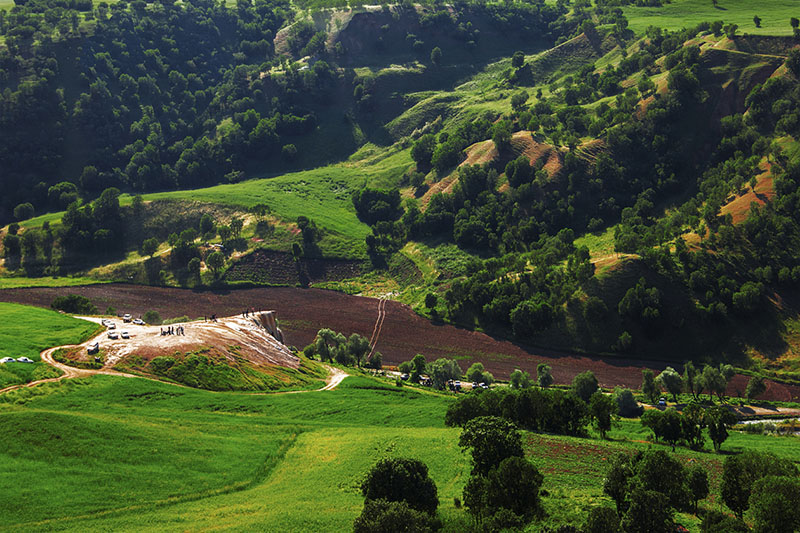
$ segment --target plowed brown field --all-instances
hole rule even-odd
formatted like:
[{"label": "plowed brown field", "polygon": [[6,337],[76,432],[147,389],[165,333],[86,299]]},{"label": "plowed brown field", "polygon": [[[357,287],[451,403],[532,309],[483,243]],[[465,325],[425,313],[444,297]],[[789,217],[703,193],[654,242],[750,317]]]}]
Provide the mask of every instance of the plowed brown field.
[{"label": "plowed brown field", "polygon": [[[378,300],[317,289],[275,288],[205,291],[117,284],[62,288],[0,289],[0,300],[47,307],[56,296],[72,293],[87,296],[101,311],[111,305],[119,311],[141,316],[146,310],[155,310],[164,318],[187,315],[194,318],[215,314],[219,316],[235,315],[247,309],[276,310],[287,343],[301,348],[312,341],[319,329],[325,327],[348,334],[355,332],[368,338],[372,335],[378,315]],[[622,386],[637,389],[641,384],[641,368],[647,367],[660,370],[670,363],[626,358],[609,358],[566,353],[528,347],[478,332],[447,325],[436,324],[414,313],[409,306],[388,300],[376,349],[382,353],[384,364],[395,365],[421,352],[429,361],[441,357],[456,357],[465,371],[474,361],[479,361],[498,378],[505,379],[517,367],[534,374],[538,363],[549,364],[556,383],[569,383],[577,373],[592,369],[603,387]],[[787,401],[800,399],[800,387],[770,382],[763,398]],[[728,394],[744,391],[747,378],[738,375],[730,384]]]}]

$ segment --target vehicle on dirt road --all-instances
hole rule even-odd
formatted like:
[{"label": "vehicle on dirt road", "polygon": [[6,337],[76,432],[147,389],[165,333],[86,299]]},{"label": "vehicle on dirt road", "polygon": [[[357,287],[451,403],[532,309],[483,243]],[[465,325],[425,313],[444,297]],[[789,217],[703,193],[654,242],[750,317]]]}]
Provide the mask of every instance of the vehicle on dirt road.
[{"label": "vehicle on dirt road", "polygon": [[108,334],[108,338],[113,340],[117,340],[119,337],[118,333],[114,332],[115,331],[110,331]]},{"label": "vehicle on dirt road", "polygon": [[133,324],[138,325],[145,325],[145,323],[142,319],[138,318],[133,320]]},{"label": "vehicle on dirt road", "polygon": [[107,325],[107,327],[109,330],[113,330],[116,329],[116,324],[112,323],[111,323]]},{"label": "vehicle on dirt road", "polygon": [[132,321],[132,317],[131,315],[126,313],[122,317],[124,322],[128,323]]},{"label": "vehicle on dirt road", "polygon": [[129,332],[127,331],[122,331],[120,335],[121,335],[121,338],[125,339],[129,339],[130,337]]}]

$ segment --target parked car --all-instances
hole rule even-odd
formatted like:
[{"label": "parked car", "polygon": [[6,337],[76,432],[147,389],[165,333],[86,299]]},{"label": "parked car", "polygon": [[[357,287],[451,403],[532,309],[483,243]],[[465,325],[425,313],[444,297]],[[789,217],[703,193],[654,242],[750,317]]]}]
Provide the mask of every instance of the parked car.
[{"label": "parked car", "polygon": [[403,373],[402,375],[401,373],[400,379],[405,381],[409,379],[409,374],[405,373]]},{"label": "parked car", "polygon": [[119,337],[118,333],[114,331],[109,331],[108,334],[108,338],[113,340],[117,340]]},{"label": "parked car", "polygon": [[14,358],[10,357],[5,357],[1,359],[0,358],[0,363],[12,363],[17,361]]},{"label": "parked car", "polygon": [[91,355],[91,354],[95,354],[98,353],[99,349],[99,344],[100,343],[96,342],[87,346],[87,353]]},{"label": "parked car", "polygon": [[113,330],[116,329],[116,324],[112,323],[108,324],[107,327],[109,330]]},{"label": "parked car", "polygon": [[663,397],[661,397],[658,402],[658,406],[661,407],[667,406],[666,405],[666,399]]},{"label": "parked car", "polygon": [[121,335],[121,338],[125,339],[129,339],[130,337],[129,332],[127,331],[122,331],[120,335]]},{"label": "parked car", "polygon": [[126,313],[126,314],[123,315],[123,321],[127,323],[131,322],[132,321],[132,317],[131,315]]},{"label": "parked car", "polygon": [[145,323],[142,319],[138,318],[133,320],[133,324],[140,325],[145,325]]},{"label": "parked car", "polygon": [[35,362],[27,357],[24,356],[17,359],[17,362],[24,363],[33,363]]}]

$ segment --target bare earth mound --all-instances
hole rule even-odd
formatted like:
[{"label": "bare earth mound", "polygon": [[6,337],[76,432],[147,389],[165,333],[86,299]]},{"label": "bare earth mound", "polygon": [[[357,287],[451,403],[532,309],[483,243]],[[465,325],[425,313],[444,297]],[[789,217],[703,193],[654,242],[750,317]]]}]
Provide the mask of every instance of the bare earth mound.
[{"label": "bare earth mound", "polygon": [[[252,320],[241,316],[219,318],[216,322],[203,320],[167,326],[140,326],[133,324],[126,324],[119,320],[114,320],[117,332],[125,331],[129,333],[130,339],[110,339],[106,333],[81,345],[81,353],[86,354],[86,348],[96,341],[105,357],[105,367],[112,367],[130,356],[137,355],[148,361],[159,356],[171,355],[177,352],[184,353],[207,349],[220,353],[228,353],[229,348],[236,347],[236,353],[256,366],[279,366],[296,369],[300,364],[299,358],[293,355],[289,349]],[[182,327],[182,334],[161,335],[170,328],[176,332]],[[230,353],[227,357],[232,364],[236,360]],[[101,319],[85,318],[99,323]]]}]

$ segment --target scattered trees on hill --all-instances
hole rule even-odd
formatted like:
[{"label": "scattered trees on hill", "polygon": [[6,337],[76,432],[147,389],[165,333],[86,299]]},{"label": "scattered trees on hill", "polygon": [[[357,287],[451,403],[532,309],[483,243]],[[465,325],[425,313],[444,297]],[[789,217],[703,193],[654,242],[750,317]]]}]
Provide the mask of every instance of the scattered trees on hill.
[{"label": "scattered trees on hill", "polygon": [[[723,464],[723,473],[721,487],[722,499],[740,520],[752,503],[751,498],[752,492],[758,481],[769,476],[777,476],[797,481],[798,469],[791,461],[779,458],[773,454],[764,452],[746,451],[740,454],[727,456]],[[760,494],[755,498],[761,510],[767,510],[772,503],[769,498],[762,498]],[[757,487],[760,493],[770,485],[768,481]],[[785,515],[777,515],[782,520],[792,519]],[[781,491],[777,491],[774,495],[779,500]],[[762,531],[770,531],[767,527]]]},{"label": "scattered trees on hill", "polygon": [[359,367],[365,365],[371,368],[381,368],[381,358],[375,354],[367,362],[366,358],[370,351],[369,340],[356,333],[351,334],[349,338],[328,328],[324,328],[319,330],[313,343],[307,346],[303,350],[304,355],[309,358],[319,357],[321,362],[334,361],[343,365],[354,365]]}]

